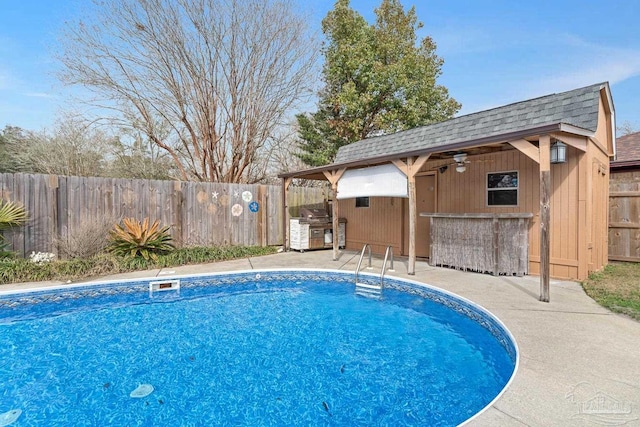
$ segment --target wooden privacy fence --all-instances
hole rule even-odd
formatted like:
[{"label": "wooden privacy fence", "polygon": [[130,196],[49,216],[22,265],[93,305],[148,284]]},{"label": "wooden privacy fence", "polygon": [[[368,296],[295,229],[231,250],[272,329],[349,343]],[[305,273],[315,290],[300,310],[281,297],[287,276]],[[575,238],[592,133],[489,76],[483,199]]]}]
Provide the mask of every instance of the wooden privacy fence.
[{"label": "wooden privacy fence", "polygon": [[610,178],[609,211],[608,258],[612,260],[640,262],[640,170],[639,171],[625,172],[612,173]]},{"label": "wooden privacy fence", "polygon": [[[32,252],[58,252],[52,242],[56,236],[66,240],[90,221],[102,218],[117,218],[131,217],[141,220],[147,216],[152,220],[159,219],[163,225],[170,225],[175,246],[230,245],[265,246],[282,244],[282,187],[275,185],[237,184],[120,179],[30,174],[0,174],[0,200],[19,202],[26,208],[29,218],[28,224],[4,232],[12,250],[23,256],[27,256]],[[296,187],[289,191],[289,215],[296,216],[299,205],[324,205],[327,193],[320,188]]]}]

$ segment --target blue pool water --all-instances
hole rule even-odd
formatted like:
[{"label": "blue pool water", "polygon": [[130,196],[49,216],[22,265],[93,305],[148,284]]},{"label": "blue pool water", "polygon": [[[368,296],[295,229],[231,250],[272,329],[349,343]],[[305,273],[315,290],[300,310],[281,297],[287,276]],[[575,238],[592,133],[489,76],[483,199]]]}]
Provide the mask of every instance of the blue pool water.
[{"label": "blue pool water", "polygon": [[[269,425],[394,425],[457,425],[480,411],[502,391],[514,372],[516,361],[515,346],[499,323],[469,303],[433,290],[390,279],[381,302],[354,295],[353,275],[306,272],[254,273],[183,279],[179,295],[172,291],[150,298],[145,282],[81,288],[56,294],[48,292],[0,297],[0,414],[17,408],[23,412],[11,426],[52,425],[120,425],[124,426]],[[144,398],[130,398],[130,393],[143,383],[153,385],[153,392]]]}]

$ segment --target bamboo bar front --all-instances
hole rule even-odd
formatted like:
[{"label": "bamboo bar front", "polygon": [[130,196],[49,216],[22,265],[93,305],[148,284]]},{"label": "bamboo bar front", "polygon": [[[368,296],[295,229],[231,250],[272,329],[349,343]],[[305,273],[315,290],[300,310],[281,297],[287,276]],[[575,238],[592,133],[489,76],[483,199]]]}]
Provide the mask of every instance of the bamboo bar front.
[{"label": "bamboo bar front", "polygon": [[470,214],[420,213],[421,216],[430,218],[430,265],[435,266],[446,266],[462,270],[467,270],[498,275],[513,275],[520,276],[528,274],[528,241],[529,223],[534,214]]}]

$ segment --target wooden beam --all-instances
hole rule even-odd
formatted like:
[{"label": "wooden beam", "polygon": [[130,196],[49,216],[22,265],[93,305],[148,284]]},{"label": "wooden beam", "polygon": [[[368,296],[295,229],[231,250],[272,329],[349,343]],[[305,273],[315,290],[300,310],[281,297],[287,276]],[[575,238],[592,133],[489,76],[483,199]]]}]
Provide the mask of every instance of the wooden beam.
[{"label": "wooden beam", "polygon": [[587,137],[567,134],[555,133],[550,133],[550,137],[561,141],[566,144],[575,148],[585,153],[587,149]]},{"label": "wooden beam", "polygon": [[614,228],[633,229],[640,229],[640,223],[622,222],[610,222],[609,225],[609,229]]},{"label": "wooden beam", "polygon": [[394,159],[396,160],[392,160],[392,162],[401,172],[405,174],[405,176],[409,176],[409,172],[407,164],[403,161],[399,159]]},{"label": "wooden beam", "polygon": [[609,195],[611,197],[640,197],[640,192],[636,191],[618,191],[616,192],[610,192]]},{"label": "wooden beam", "polygon": [[551,190],[550,167],[550,141],[551,139],[549,135],[544,135],[540,137],[539,143],[540,161],[539,165],[540,173],[540,301],[549,303],[550,252],[550,202]]},{"label": "wooden beam", "polygon": [[414,160],[412,167],[411,174],[415,177],[419,171],[429,158],[431,154],[426,154],[428,155],[424,155],[420,156]]},{"label": "wooden beam", "polygon": [[510,146],[511,145],[519,151],[527,156],[537,163],[540,163],[540,155],[538,147],[537,147],[528,141],[523,139],[518,139],[520,140],[509,141]]},{"label": "wooden beam", "polygon": [[346,170],[346,168],[341,168],[336,170],[330,171],[323,171],[323,173],[332,186],[333,189],[334,185],[335,185],[337,189],[337,183],[342,176]]},{"label": "wooden beam", "polygon": [[431,154],[427,154],[415,158],[411,158],[412,162],[410,166],[408,163],[409,159],[405,162],[400,159],[395,159],[391,161],[398,169],[408,177],[413,174],[414,178],[424,164],[429,158]]}]

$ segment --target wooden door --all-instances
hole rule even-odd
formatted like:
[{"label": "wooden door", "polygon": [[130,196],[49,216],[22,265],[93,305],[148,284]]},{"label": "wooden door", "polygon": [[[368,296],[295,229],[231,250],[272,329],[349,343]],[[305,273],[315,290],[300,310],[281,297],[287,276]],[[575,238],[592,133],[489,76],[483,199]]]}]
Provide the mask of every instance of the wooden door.
[{"label": "wooden door", "polygon": [[[427,212],[431,213],[435,212],[436,192],[435,175],[416,176],[416,201],[417,211],[416,234],[416,257],[429,257],[430,251],[429,242],[430,226],[430,218],[418,216],[422,212]],[[409,249],[409,206],[408,199],[404,199],[403,242],[403,255],[408,255]]]}]

